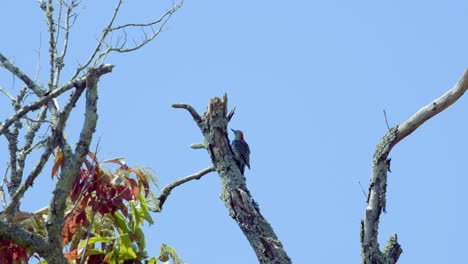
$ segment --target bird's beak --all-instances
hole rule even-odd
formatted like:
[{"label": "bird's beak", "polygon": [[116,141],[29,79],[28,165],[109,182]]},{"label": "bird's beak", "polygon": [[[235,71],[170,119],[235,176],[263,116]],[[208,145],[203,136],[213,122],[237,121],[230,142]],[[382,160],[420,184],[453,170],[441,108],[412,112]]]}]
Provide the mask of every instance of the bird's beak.
[{"label": "bird's beak", "polygon": [[230,129],[234,132],[235,134],[235,130],[234,129]]}]

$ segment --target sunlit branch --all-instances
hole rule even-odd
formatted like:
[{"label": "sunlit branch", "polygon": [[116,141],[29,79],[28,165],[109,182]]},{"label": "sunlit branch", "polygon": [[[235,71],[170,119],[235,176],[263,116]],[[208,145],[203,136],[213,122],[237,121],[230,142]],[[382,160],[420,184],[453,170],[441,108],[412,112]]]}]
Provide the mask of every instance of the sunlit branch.
[{"label": "sunlit branch", "polygon": [[214,165],[209,167],[197,173],[187,176],[176,181],[170,184],[163,188],[160,195],[155,199],[158,207],[157,209],[151,211],[159,212],[161,211],[164,204],[166,200],[171,193],[171,192],[174,188],[192,180],[198,180],[203,176],[211,172],[215,171]]}]

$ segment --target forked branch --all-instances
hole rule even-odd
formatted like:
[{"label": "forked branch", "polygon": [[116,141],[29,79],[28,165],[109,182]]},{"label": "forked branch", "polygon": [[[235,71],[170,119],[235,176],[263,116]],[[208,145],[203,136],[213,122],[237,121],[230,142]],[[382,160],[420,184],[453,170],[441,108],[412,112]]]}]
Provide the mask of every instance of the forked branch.
[{"label": "forked branch", "polygon": [[390,238],[384,250],[380,252],[377,235],[378,231],[379,219],[382,211],[385,211],[386,205],[387,171],[388,173],[390,160],[388,157],[389,153],[396,144],[416,130],[421,125],[432,117],[441,112],[458,100],[464,94],[468,88],[468,68],[455,86],[439,98],[422,108],[406,121],[402,124],[394,127],[388,131],[380,141],[376,147],[373,159],[373,169],[370,183],[366,210],[364,219],[361,223],[361,233],[362,263],[367,264],[376,264],[385,263],[391,264],[396,263],[402,251],[401,247],[398,243],[396,234]]}]

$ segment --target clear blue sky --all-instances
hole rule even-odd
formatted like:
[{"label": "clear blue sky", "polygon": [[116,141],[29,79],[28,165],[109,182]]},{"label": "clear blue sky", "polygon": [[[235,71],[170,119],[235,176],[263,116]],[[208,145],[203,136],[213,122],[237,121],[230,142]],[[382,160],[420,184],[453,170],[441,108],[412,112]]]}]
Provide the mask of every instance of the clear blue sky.
[{"label": "clear blue sky", "polygon": [[[246,172],[249,187],[263,214],[273,226],[294,263],[360,263],[359,227],[366,205],[359,181],[367,192],[374,146],[387,130],[382,110],[386,109],[390,126],[403,122],[421,107],[443,94],[456,83],[468,65],[467,2],[463,1],[244,1],[187,1],[167,25],[168,29],[150,45],[134,53],[109,56],[106,62],[117,65],[113,72],[103,77],[100,83],[99,124],[95,139],[101,137],[100,156],[106,158],[125,156],[128,163],[152,166],[162,186],[207,167],[210,161],[206,151],[189,149],[189,144],[203,141],[201,134],[186,111],[171,109],[171,103],[183,102],[192,104],[200,113],[204,113],[209,98],[228,93],[231,107],[238,108],[229,127],[243,130],[251,149],[251,170]],[[468,228],[467,192],[468,98],[462,98],[457,103],[425,124],[395,147],[391,154],[393,171],[389,175],[387,203],[388,213],[382,216],[379,236],[382,246],[393,233],[397,233],[403,250],[399,263],[459,263],[466,259]],[[155,254],[161,242],[173,246],[184,260],[191,263],[257,263],[256,258],[247,241],[219,198],[220,184],[217,174],[210,174],[199,181],[191,182],[175,190],[169,198],[162,213],[154,215],[156,224],[147,230],[148,249]],[[47,31],[41,11],[35,1],[5,1],[2,5],[0,50],[28,73],[34,75],[38,59],[37,51],[41,42],[41,61],[47,60]],[[115,5],[114,1],[85,1],[73,33],[67,65],[70,72],[87,57]],[[145,22],[169,6],[171,1],[142,1],[125,1],[119,22]],[[51,189],[50,172],[46,170],[28,194],[22,210],[35,210],[48,204]],[[0,86],[18,90],[19,83],[3,70],[0,74]],[[67,130],[71,138],[77,137],[83,113],[77,112]],[[6,119],[7,100],[0,95],[1,119]],[[2,147],[0,171],[3,176],[6,153]],[[43,62],[40,76],[45,84],[47,64]]]}]

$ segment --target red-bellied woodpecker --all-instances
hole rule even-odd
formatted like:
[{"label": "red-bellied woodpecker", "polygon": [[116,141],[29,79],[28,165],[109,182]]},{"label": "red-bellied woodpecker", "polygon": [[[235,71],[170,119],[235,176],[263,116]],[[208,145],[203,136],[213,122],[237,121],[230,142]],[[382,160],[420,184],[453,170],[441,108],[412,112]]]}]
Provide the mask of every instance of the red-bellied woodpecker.
[{"label": "red-bellied woodpecker", "polygon": [[243,131],[231,129],[234,133],[235,137],[231,144],[234,155],[239,167],[242,174],[244,174],[245,166],[247,166],[250,170],[250,162],[249,158],[250,154],[250,150],[248,145],[246,141],[244,139]]}]

